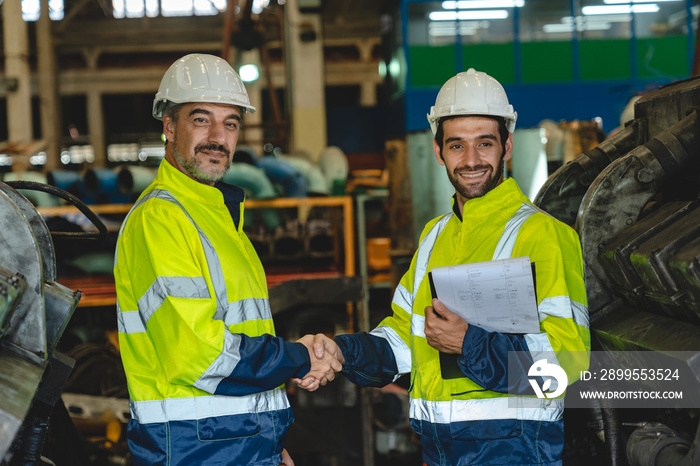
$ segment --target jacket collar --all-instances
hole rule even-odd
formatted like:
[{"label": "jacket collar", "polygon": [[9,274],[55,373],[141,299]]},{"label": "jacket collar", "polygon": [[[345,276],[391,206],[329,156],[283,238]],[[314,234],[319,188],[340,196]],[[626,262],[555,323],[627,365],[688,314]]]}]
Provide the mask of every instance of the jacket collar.
[{"label": "jacket collar", "polygon": [[186,175],[176,168],[167,160],[163,159],[159,167],[158,176],[176,198],[187,198],[198,204],[220,205],[224,203],[230,213],[236,227],[239,228],[243,225],[241,221],[243,207],[242,205],[245,199],[245,191],[239,187],[222,182],[218,182],[212,187],[196,181]]},{"label": "jacket collar", "polygon": [[455,195],[453,196],[452,207],[453,212],[457,218],[461,221],[465,218],[473,218],[489,216],[495,212],[500,211],[505,205],[511,205],[515,200],[519,203],[528,202],[527,198],[522,192],[514,179],[509,178],[483,196],[469,200],[464,204],[462,215],[460,214]]},{"label": "jacket collar", "polygon": [[186,175],[176,168],[167,160],[163,159],[159,168],[158,175],[168,187],[168,190],[172,192],[176,197],[185,196],[197,202],[211,204],[221,204],[226,200],[227,203],[232,202],[239,203],[244,201],[244,192],[241,188],[221,182],[218,182],[212,187],[196,181]]}]

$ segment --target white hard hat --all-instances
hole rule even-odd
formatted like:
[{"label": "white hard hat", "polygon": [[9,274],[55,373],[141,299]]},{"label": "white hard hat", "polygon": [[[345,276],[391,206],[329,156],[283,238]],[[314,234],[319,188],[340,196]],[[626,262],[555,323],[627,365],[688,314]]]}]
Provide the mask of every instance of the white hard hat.
[{"label": "white hard hat", "polygon": [[485,73],[476,71],[471,67],[468,71],[462,72],[451,78],[443,85],[439,92],[434,105],[427,116],[433,135],[437,130],[437,124],[440,118],[449,116],[470,115],[478,115],[497,116],[505,118],[508,131],[512,133],[515,127],[517,116],[513,106],[509,104],[507,96],[502,86],[497,80]]},{"label": "white hard hat", "polygon": [[169,104],[177,104],[191,102],[205,102],[229,104],[241,107],[244,111],[255,112],[255,108],[251,104],[246,90],[240,78],[227,61],[213,55],[203,54],[190,54],[181,58],[171,65],[163,77],[153,103],[153,115],[157,120],[162,120],[162,115]]}]

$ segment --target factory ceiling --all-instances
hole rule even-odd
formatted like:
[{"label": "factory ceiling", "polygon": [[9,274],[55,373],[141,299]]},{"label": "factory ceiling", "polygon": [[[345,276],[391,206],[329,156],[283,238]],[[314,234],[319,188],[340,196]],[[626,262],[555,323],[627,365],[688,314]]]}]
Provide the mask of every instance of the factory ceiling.
[{"label": "factory ceiling", "polygon": [[[210,16],[113,18],[111,0],[64,0],[64,19],[52,22],[53,44],[58,53],[60,68],[65,69],[88,67],[99,68],[106,66],[145,66],[169,63],[183,52],[198,51],[214,52],[222,49],[226,19],[226,13]],[[343,55],[342,44],[351,44],[353,40],[373,38],[378,44],[382,14],[398,6],[398,0],[323,0],[315,11],[320,14],[324,44],[337,47],[331,54]],[[257,30],[270,50],[272,60],[281,58],[282,8],[274,2],[260,14],[252,16]],[[236,15],[231,31],[231,45],[233,49],[256,45],[256,41],[250,41],[251,32],[241,25],[246,13],[244,4]],[[30,65],[36,53],[35,30],[37,23],[29,21]]]}]

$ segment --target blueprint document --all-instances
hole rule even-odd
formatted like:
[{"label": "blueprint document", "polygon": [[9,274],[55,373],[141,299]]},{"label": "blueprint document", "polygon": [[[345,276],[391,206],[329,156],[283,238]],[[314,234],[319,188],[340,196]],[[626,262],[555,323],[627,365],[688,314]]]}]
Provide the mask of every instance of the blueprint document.
[{"label": "blueprint document", "polygon": [[437,296],[449,309],[463,317],[468,323],[476,325],[488,331],[496,331],[504,333],[540,333],[534,279],[534,268],[527,256],[507,259],[435,268],[432,269],[432,278]]}]

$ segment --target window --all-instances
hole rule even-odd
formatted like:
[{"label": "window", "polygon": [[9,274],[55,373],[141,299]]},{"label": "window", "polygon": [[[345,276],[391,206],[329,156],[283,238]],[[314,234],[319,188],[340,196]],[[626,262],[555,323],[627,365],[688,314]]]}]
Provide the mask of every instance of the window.
[{"label": "window", "polygon": [[[134,18],[163,16],[167,17],[180,16],[200,16],[215,15],[225,11],[227,4],[227,0],[112,0],[112,13],[115,18]],[[39,19],[41,10],[40,5],[41,0],[22,0],[23,20],[28,21],[35,21]],[[64,0],[49,0],[50,18],[55,21],[62,20],[64,16]],[[269,4],[270,0],[253,0],[252,12],[259,15]],[[277,0],[279,4],[284,4],[284,0]]]},{"label": "window", "polygon": [[[41,10],[40,5],[40,0],[22,0],[22,16],[25,21],[36,21],[39,19]],[[50,19],[55,21],[62,20],[64,16],[64,0],[49,0],[49,15]]]}]

